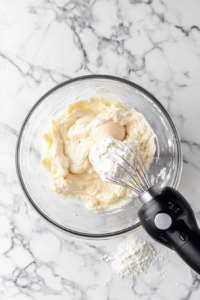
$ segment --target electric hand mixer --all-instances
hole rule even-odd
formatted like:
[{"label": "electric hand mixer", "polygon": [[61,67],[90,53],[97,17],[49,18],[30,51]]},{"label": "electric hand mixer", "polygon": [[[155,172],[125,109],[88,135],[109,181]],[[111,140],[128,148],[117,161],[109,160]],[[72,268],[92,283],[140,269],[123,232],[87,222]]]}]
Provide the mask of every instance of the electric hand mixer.
[{"label": "electric hand mixer", "polygon": [[152,186],[149,179],[142,156],[138,148],[134,144],[130,143],[130,145],[134,147],[140,158],[140,162],[131,149],[127,146],[127,150],[132,152],[133,156],[133,163],[132,165],[121,156],[114,151],[115,155],[124,161],[127,165],[127,169],[122,166],[115,160],[107,156],[107,158],[117,164],[124,170],[126,177],[129,175],[130,181],[122,180],[111,176],[106,178],[107,182],[125,187],[134,191],[138,195],[139,199],[143,205],[138,213],[139,218],[142,226],[153,239],[175,251],[187,264],[199,274],[200,274],[200,232],[192,208],[183,196],[176,190],[170,187],[166,187],[163,189],[159,189],[156,185]]}]

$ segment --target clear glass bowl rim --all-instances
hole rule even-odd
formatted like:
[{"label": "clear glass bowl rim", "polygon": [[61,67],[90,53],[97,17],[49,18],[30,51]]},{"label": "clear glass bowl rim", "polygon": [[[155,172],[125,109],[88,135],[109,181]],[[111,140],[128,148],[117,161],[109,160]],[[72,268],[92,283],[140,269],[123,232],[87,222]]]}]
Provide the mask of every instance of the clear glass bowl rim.
[{"label": "clear glass bowl rim", "polygon": [[132,87],[138,90],[147,96],[157,105],[168,120],[170,124],[174,134],[176,140],[178,161],[175,179],[172,187],[176,189],[178,186],[180,181],[182,169],[182,154],[180,141],[178,133],[174,124],[172,120],[167,112],[160,102],[150,93],[146,90],[140,86],[126,79],[110,75],[83,75],[85,76],[76,77],[63,82],[57,85],[51,89],[40,98],[31,109],[27,115],[21,127],[16,145],[15,159],[17,175],[22,189],[29,203],[34,210],[49,224],[55,228],[67,234],[77,237],[87,239],[108,239],[118,237],[132,232],[136,230],[141,227],[141,223],[139,222],[134,225],[123,230],[105,234],[83,234],[83,233],[64,228],[55,222],[41,211],[39,207],[35,204],[24,183],[23,180],[20,168],[19,155],[21,141],[25,127],[30,117],[34,111],[46,97],[50,95],[51,93],[64,86],[75,82],[90,79],[105,79],[117,81],[123,83]]}]

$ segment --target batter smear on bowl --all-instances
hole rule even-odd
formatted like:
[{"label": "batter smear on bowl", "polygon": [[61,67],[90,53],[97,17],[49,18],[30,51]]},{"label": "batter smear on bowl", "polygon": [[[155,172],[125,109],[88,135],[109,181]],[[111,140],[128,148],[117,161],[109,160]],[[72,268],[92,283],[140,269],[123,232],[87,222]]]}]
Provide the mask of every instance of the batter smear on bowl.
[{"label": "batter smear on bowl", "polygon": [[110,136],[112,140],[129,141],[134,143],[139,149],[146,166],[148,168],[153,158],[156,149],[154,141],[154,135],[152,130],[143,115],[133,109],[129,109],[123,105],[123,100],[116,97],[117,101],[111,101],[110,98],[111,93],[103,88],[99,88],[101,93],[98,97],[98,88],[96,91],[96,96],[90,98],[78,99],[67,106],[64,112],[52,120],[52,125],[48,132],[44,134],[44,144],[45,154],[42,163],[46,172],[50,175],[52,191],[61,194],[65,196],[72,195],[76,198],[84,201],[88,209],[95,211],[101,211],[110,208],[122,199],[130,195],[131,191],[123,187],[117,186],[103,181],[100,176],[95,170],[89,159],[90,152],[95,143],[101,141],[106,136]]}]

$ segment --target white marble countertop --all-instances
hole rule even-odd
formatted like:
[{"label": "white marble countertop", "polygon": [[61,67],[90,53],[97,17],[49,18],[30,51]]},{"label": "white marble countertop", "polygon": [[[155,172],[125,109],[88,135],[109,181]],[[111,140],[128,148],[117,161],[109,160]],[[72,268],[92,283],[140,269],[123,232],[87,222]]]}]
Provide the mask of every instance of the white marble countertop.
[{"label": "white marble countertop", "polygon": [[[129,280],[122,280],[112,273],[112,269],[101,260],[102,256],[117,245],[123,238],[104,241],[88,241],[70,237],[52,228],[36,215],[27,202],[19,185],[15,169],[15,145],[22,121],[34,103],[49,89],[69,78],[87,74],[110,74],[126,78],[140,85],[151,92],[166,108],[177,127],[181,138],[184,164],[179,190],[193,205],[198,219],[200,219],[200,66],[200,2],[196,0],[96,0],[9,0],[0,0],[0,172],[0,299],[27,300],[99,300],[144,299],[159,300],[163,299],[178,300],[200,300],[200,278],[184,264],[178,256],[170,251],[165,260],[156,264],[145,273]],[[147,239],[141,228],[136,234]],[[110,283],[105,283],[111,274],[112,279]]]}]

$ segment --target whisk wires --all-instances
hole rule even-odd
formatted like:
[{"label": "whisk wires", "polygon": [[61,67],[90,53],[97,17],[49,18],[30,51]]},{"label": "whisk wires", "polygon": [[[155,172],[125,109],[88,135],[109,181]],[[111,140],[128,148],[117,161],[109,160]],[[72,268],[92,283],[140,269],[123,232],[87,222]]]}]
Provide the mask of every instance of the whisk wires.
[{"label": "whisk wires", "polygon": [[141,154],[137,146],[130,142],[130,146],[133,146],[136,150],[136,154],[137,152],[140,158],[141,162],[140,164],[140,162],[133,152],[132,149],[125,145],[124,145],[127,149],[132,155],[133,159],[132,164],[131,164],[115,151],[113,151],[114,154],[122,160],[126,164],[128,168],[126,168],[123,166],[116,160],[108,156],[106,156],[106,157],[121,168],[122,168],[126,175],[126,179],[119,179],[115,177],[112,176],[106,177],[106,181],[110,183],[125,187],[132,190],[137,194],[140,196],[141,195],[148,190],[151,186],[147,173],[147,171]]}]

